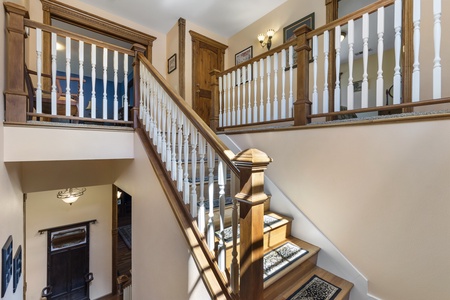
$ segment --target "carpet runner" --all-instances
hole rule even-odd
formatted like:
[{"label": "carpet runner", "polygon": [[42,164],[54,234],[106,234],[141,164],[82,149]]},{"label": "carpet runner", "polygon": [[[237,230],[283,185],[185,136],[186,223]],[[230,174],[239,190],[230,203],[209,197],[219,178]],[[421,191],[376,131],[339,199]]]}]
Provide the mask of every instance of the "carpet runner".
[{"label": "carpet runner", "polygon": [[289,297],[288,296],[287,300],[330,300],[334,299],[338,295],[342,288],[339,288],[321,278],[316,275],[314,275],[303,285]]},{"label": "carpet runner", "polygon": [[291,242],[286,242],[286,243],[269,252],[265,254],[263,259],[264,281],[270,278],[287,267],[300,258],[308,253],[308,251],[296,245]]}]

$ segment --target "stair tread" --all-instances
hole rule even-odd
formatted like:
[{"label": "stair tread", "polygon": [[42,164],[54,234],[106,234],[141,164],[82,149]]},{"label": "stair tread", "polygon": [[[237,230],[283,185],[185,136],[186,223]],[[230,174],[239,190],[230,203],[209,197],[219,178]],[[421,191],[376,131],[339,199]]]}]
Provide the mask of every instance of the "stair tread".
[{"label": "stair tread", "polygon": [[327,271],[319,267],[316,266],[306,274],[300,278],[293,284],[277,296],[274,298],[263,298],[266,299],[280,300],[289,298],[292,295],[301,287],[311,279],[315,275],[332,284],[340,288],[341,290],[334,299],[339,300],[348,299],[349,294],[353,286],[354,285],[350,282]]}]

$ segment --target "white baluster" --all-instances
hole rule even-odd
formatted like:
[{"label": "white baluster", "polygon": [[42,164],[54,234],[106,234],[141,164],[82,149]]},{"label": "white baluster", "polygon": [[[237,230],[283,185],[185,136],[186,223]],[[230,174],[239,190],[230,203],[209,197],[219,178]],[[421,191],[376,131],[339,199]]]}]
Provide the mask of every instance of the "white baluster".
[{"label": "white baluster", "polygon": [[329,58],[329,31],[325,31],[324,34],[324,81],[323,102],[323,107],[322,112],[324,113],[328,113],[329,111],[328,107],[329,105],[329,97],[328,78]]},{"label": "white baluster", "polygon": [[434,25],[434,47],[435,53],[433,71],[433,99],[441,98],[441,59],[440,55],[441,41],[441,17],[442,11],[441,4],[441,0],[434,0],[433,3]]},{"label": "white baluster", "polygon": [[247,113],[246,106],[246,75],[247,73],[246,68],[244,65],[242,68],[242,100],[243,98],[242,107],[242,124],[246,124],[247,122],[246,117]]},{"label": "white baluster", "polygon": [[271,109],[270,86],[271,80],[270,82],[271,76],[271,56],[267,56],[267,94],[266,113],[266,121],[270,121],[271,119]]},{"label": "white baluster", "polygon": [[383,66],[382,65],[383,61],[384,47],[384,6],[378,9],[377,31],[378,37],[378,67],[377,76],[376,89],[377,87],[376,94],[376,106],[383,106],[384,92]]},{"label": "white baluster", "polygon": [[318,112],[318,90],[317,86],[318,68],[317,57],[318,59],[318,38],[316,34],[314,37],[313,35],[313,42],[312,46],[313,50],[313,82],[312,103],[312,114],[317,114]]},{"label": "white baluster", "polygon": [[184,167],[184,176],[183,183],[184,181],[183,193],[184,204],[189,204],[189,175],[188,171],[189,157],[189,143],[190,125],[190,121],[183,115],[184,124],[183,128],[184,148],[184,162],[183,160]]},{"label": "white baluster", "polygon": [[96,94],[95,90],[96,76],[96,45],[92,43],[91,48],[91,69],[92,67],[91,74],[91,78],[92,88],[90,105],[91,107],[91,118],[96,118]]},{"label": "white baluster", "polygon": [[247,69],[248,88],[248,101],[247,118],[247,122],[248,124],[252,123],[252,108],[251,93],[252,69],[252,65],[250,64],[248,64]]},{"label": "white baluster", "polygon": [[107,119],[107,77],[108,59],[108,50],[107,48],[103,48],[103,115],[103,119]]},{"label": "white baluster", "polygon": [[155,79],[154,78],[155,85],[157,85],[157,101],[156,119],[156,124],[155,129],[156,127],[157,145],[157,152],[161,154],[162,148],[162,119],[162,100],[163,102],[162,95],[162,87],[157,83]]},{"label": "white baluster", "polygon": [[163,162],[166,162],[167,157],[166,156],[166,146],[167,148],[166,138],[167,130],[166,132],[167,116],[167,108],[166,99],[170,97],[164,92],[163,91],[161,100],[162,99],[161,104],[162,102],[161,113],[161,118],[160,116],[161,122],[161,151],[161,158]]},{"label": "white baluster", "polygon": [[354,94],[353,75],[353,71],[354,51],[353,47],[354,43],[354,22],[355,21],[352,20],[348,21],[348,42],[349,50],[348,57],[349,71],[349,75],[347,91],[347,109],[351,111],[354,107]]},{"label": "white baluster", "polygon": [[401,87],[402,89],[401,77],[400,56],[402,47],[401,42],[402,17],[402,0],[395,0],[395,4],[394,8],[395,12],[394,26],[395,34],[395,60],[394,77],[393,81],[394,85],[393,92],[393,104],[401,104]]},{"label": "white baluster", "polygon": [[231,73],[228,73],[227,76],[228,95],[228,99],[227,114],[227,126],[228,126],[232,125],[231,118],[231,84],[232,86],[231,79]]},{"label": "white baluster", "polygon": [[191,203],[190,201],[191,215],[194,218],[198,217],[197,216],[197,194],[196,190],[197,174],[197,142],[198,144],[197,129],[193,126],[191,126],[191,169],[192,173],[191,186],[192,187],[191,192]]},{"label": "white baluster", "polygon": [[71,108],[71,94],[70,87],[71,67],[70,63],[71,61],[71,38],[67,37],[66,38],[66,96],[66,101],[65,105],[66,109],[66,116],[70,116]]},{"label": "white baluster", "polygon": [[114,83],[114,98],[113,112],[113,116],[114,120],[118,120],[118,97],[117,93],[118,83],[118,51],[114,51],[113,55],[113,59]]},{"label": "white baluster", "polygon": [[236,81],[237,83],[237,112],[236,121],[236,125],[240,125],[241,123],[241,117],[240,100],[241,102],[240,95],[241,97],[240,93],[241,85],[240,87],[241,79],[241,69],[237,69],[236,75],[237,75]]},{"label": "white baluster", "polygon": [[414,59],[412,79],[412,102],[416,102],[420,100],[420,64],[419,60],[420,40],[420,24],[421,10],[420,6],[421,2],[420,0],[414,0],[413,5],[413,18],[414,30],[413,39],[414,55]]},{"label": "white baluster", "polygon": [[208,156],[208,174],[209,172],[208,181],[208,193],[209,211],[208,215],[207,234],[207,241],[210,251],[213,251],[215,247],[215,240],[214,217],[214,179],[215,157],[215,151],[209,144],[207,148]]},{"label": "white baluster", "polygon": [[79,117],[84,117],[84,89],[83,85],[84,81],[84,43],[83,41],[79,41],[79,99],[78,103],[79,109]]},{"label": "white baluster", "polygon": [[286,51],[284,48],[281,53],[281,64],[282,86],[281,105],[281,119],[285,119],[286,117],[286,108],[287,110],[286,103],[285,91],[286,85],[286,77],[285,73],[286,67]]},{"label": "white baluster", "polygon": [[340,70],[341,60],[340,56],[341,48],[341,28],[339,25],[335,27],[335,40],[336,62],[336,78],[334,94],[334,111],[336,112],[340,111],[341,104],[341,100],[340,93],[341,95],[340,78]]},{"label": "white baluster", "polygon": [[273,111],[273,120],[277,120],[279,119],[278,108],[279,105],[278,100],[278,53],[274,53],[274,92]]},{"label": "white baluster", "polygon": [[260,81],[261,79],[260,86],[260,117],[259,122],[264,122],[264,102],[263,98],[264,90],[264,62],[262,58],[260,60]]},{"label": "white baluster", "polygon": [[172,135],[171,129],[171,125],[172,115],[171,117],[172,109],[171,107],[173,103],[170,98],[166,93],[166,101],[167,99],[166,106],[166,117],[167,115],[166,122],[167,131],[166,146],[166,169],[167,171],[171,171],[172,163],[172,156],[171,133]]},{"label": "white baluster", "polygon": [[362,102],[361,107],[363,108],[367,108],[368,106],[368,51],[369,29],[369,17],[368,13],[364,13],[362,21],[363,21],[362,35],[363,43],[363,77],[361,91],[361,98]]},{"label": "white baluster", "polygon": [[[144,108],[143,104],[144,106],[145,93],[140,93],[139,114],[139,118],[143,120],[143,121],[145,125],[144,112],[145,112]],[[144,75],[144,70],[146,70],[141,60],[140,65],[140,87],[141,91],[144,90],[145,90]]]},{"label": "white baluster", "polygon": [[36,52],[37,58],[36,62],[37,78],[36,99],[36,112],[38,113],[42,113],[42,82],[41,78],[42,72],[42,31],[40,28],[36,28]]},{"label": "white baluster", "polygon": [[124,99],[123,104],[124,116],[124,120],[127,121],[128,121],[129,116],[128,115],[129,111],[128,110],[128,68],[128,54],[125,54],[124,57]]},{"label": "white baluster", "polygon": [[228,110],[227,112],[229,99],[228,92],[228,76],[226,73],[223,77],[223,119],[222,117],[223,127],[230,125],[228,123]]},{"label": "white baluster", "polygon": [[183,191],[183,171],[182,162],[183,158],[182,154],[183,144],[183,124],[184,120],[183,114],[182,114],[180,109],[178,109],[178,116],[177,120],[178,128],[178,170],[177,187],[179,192]]},{"label": "white baluster", "polygon": [[200,184],[199,188],[200,192],[199,200],[198,219],[198,224],[199,230],[203,235],[205,232],[205,204],[204,202],[205,198],[204,194],[205,184],[205,164],[206,146],[206,142],[205,138],[201,135],[199,135],[199,174]]},{"label": "white baluster", "polygon": [[219,198],[219,232],[218,253],[218,257],[217,261],[219,268],[222,272],[225,272],[226,266],[226,249],[224,240],[225,218],[225,190],[226,166],[223,161],[219,157],[218,172]]},{"label": "white baluster", "polygon": [[177,136],[177,124],[176,126],[178,110],[176,105],[172,103],[172,115],[171,113],[172,119],[172,143],[173,147],[172,152],[172,158],[171,177],[173,181],[176,181],[177,177],[177,163],[176,156]]},{"label": "white baluster", "polygon": [[219,127],[223,127],[223,116],[222,105],[223,97],[222,98],[223,89],[222,91],[223,85],[223,76],[221,76],[218,78],[219,90]]},{"label": "white baluster", "polygon": [[236,77],[236,72],[234,71],[232,71],[231,76],[231,86],[232,92],[231,90],[232,96],[232,119],[231,124],[232,126],[236,125],[236,110],[235,101],[236,103],[235,95]]},{"label": "white baluster", "polygon": [[230,268],[230,287],[234,293],[238,293],[239,289],[239,271],[238,252],[237,247],[238,249],[238,211],[237,198],[233,197],[232,220],[232,235],[233,239],[232,243],[232,260]]},{"label": "white baluster", "polygon": [[293,116],[293,69],[294,65],[293,56],[294,51],[293,46],[290,46],[289,49],[289,76],[290,80],[289,91],[289,97],[288,104],[289,118],[292,118]]},{"label": "white baluster", "polygon": [[258,121],[258,114],[257,95],[257,81],[258,67],[258,63],[255,61],[253,64],[253,74],[254,92],[254,97],[253,116],[253,123],[257,123]]},{"label": "white baluster", "polygon": [[57,34],[55,33],[51,33],[51,45],[52,67],[52,72],[51,76],[52,76],[51,97],[51,114],[56,116],[57,112],[57,88],[56,84],[57,62],[57,51],[56,47],[57,43]]}]

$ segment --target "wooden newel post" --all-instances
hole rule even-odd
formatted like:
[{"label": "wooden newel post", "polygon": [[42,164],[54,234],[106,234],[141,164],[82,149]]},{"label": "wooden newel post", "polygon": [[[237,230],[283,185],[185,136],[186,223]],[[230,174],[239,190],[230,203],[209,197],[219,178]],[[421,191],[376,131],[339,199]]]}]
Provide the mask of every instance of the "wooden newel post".
[{"label": "wooden newel post", "polygon": [[131,49],[135,52],[135,56],[133,64],[133,78],[134,100],[134,104],[132,109],[133,113],[132,112],[133,120],[133,128],[137,128],[138,124],[140,105],[140,93],[141,95],[140,86],[140,77],[141,79],[140,72],[140,63],[139,59],[138,54],[142,52],[143,56],[146,49],[145,47],[139,44],[134,44]]},{"label": "wooden newel post", "polygon": [[269,198],[264,192],[264,171],[272,160],[266,153],[256,149],[248,149],[238,153],[233,160],[240,171],[240,192],[235,196],[240,205],[240,299],[263,299],[263,232],[264,202]]},{"label": "wooden newel post", "polygon": [[219,125],[219,94],[218,79],[218,75],[220,71],[216,69],[214,69],[209,73],[211,76],[211,87],[212,91],[211,104],[211,109],[210,126],[213,131],[216,132]]},{"label": "wooden newel post", "polygon": [[27,94],[25,90],[25,76],[24,72],[25,60],[25,35],[24,18],[29,18],[27,10],[22,6],[9,2],[4,2],[3,4],[7,14],[6,23],[7,32],[6,33],[6,85],[4,94],[5,96],[5,122],[15,122],[26,123],[27,115]]},{"label": "wooden newel post", "polygon": [[312,30],[308,26],[304,25],[294,31],[297,38],[297,43],[295,50],[297,53],[297,96],[296,100],[294,104],[294,125],[305,125],[311,122],[309,117],[308,117],[311,113],[311,104],[312,104],[309,100],[309,53],[311,49],[306,34]]}]

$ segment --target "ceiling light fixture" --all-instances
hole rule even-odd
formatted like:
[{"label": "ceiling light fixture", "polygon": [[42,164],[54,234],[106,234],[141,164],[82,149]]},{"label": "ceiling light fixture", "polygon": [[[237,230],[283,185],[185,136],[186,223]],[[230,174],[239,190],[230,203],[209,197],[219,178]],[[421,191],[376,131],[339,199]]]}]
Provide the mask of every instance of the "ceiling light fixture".
[{"label": "ceiling light fixture", "polygon": [[79,197],[83,195],[86,190],[86,188],[68,188],[68,189],[61,191],[60,190],[57,194],[57,198],[62,200],[66,203],[70,204],[71,205],[76,201],[77,201]]},{"label": "ceiling light fixture", "polygon": [[342,42],[345,38],[347,34],[345,31],[343,31],[341,32],[340,41]]},{"label": "ceiling light fixture", "polygon": [[267,49],[270,50],[272,44],[271,40],[275,33],[275,30],[271,29],[269,29],[266,35],[262,34],[259,34],[258,36],[258,40],[260,43],[261,47],[263,47],[267,46]]}]

